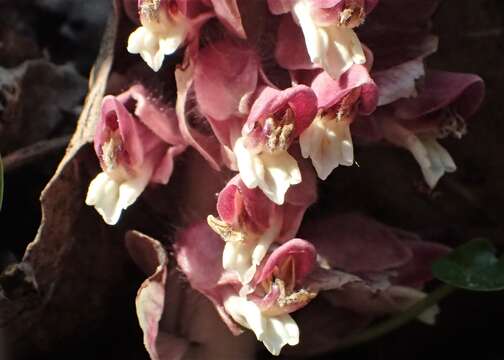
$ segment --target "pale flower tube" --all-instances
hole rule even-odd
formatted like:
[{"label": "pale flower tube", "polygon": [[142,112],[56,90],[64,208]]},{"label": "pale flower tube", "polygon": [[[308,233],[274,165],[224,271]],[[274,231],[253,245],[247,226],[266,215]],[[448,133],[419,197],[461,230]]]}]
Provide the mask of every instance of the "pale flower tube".
[{"label": "pale flower tube", "polygon": [[250,113],[242,129],[241,137],[236,140],[233,149],[238,169],[243,182],[249,189],[259,187],[270,200],[279,205],[284,204],[286,191],[293,185],[301,183],[302,179],[301,172],[297,161],[289,152],[289,148],[299,135],[308,127],[315,117],[317,109],[316,102],[316,97],[313,91],[305,85],[296,85],[282,91],[272,87],[265,86],[258,91],[258,95],[251,108]]}]

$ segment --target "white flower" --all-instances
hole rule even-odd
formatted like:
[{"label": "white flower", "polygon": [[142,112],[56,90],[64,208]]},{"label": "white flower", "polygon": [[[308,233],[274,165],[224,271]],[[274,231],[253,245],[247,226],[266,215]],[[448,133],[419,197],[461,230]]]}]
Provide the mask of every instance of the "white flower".
[{"label": "white flower", "polygon": [[256,234],[249,232],[245,229],[234,230],[231,226],[209,214],[207,220],[208,224],[215,232],[221,236],[226,243],[224,247],[222,261],[224,270],[235,271],[238,275],[240,282],[244,285],[250,283],[254,276],[257,268],[265,256],[271,245],[277,238],[281,230],[282,218],[279,214],[273,219],[271,219],[271,225],[261,234]]},{"label": "white flower", "polygon": [[362,46],[356,34],[352,29],[334,24],[326,26],[318,25],[312,16],[310,6],[305,0],[300,0],[293,6],[293,15],[295,20],[301,27],[304,35],[306,47],[312,63],[321,67],[334,79],[338,79],[340,75],[350,68],[354,64],[364,64],[366,60]]},{"label": "white flower", "polygon": [[86,204],[94,207],[108,225],[112,225],[116,224],[120,218],[121,212],[134,203],[139,196],[148,184],[149,177],[140,177],[134,178],[121,182],[116,181],[105,172],[101,172],[91,181],[86,198]]},{"label": "white flower", "polygon": [[430,187],[434,188],[438,182],[445,173],[450,173],[455,172],[457,168],[452,157],[444,147],[436,140],[435,136],[427,136],[411,137],[406,144],[408,149],[419,164],[425,180]]},{"label": "white flower", "polygon": [[257,267],[263,259],[274,240],[278,237],[280,230],[278,223],[270,227],[262,234],[258,236],[247,236],[247,238],[241,241],[227,241],[223,253],[223,268],[227,270],[234,270],[239,274],[240,280],[243,284],[248,284],[254,277]]},{"label": "white flower", "polygon": [[395,122],[396,121],[386,120],[383,123],[383,127],[385,138],[394,144],[409,150],[419,165],[425,180],[430,188],[434,188],[445,173],[450,173],[455,172],[457,168],[453,159],[446,149],[438,142],[434,134],[428,134],[416,135]]},{"label": "white flower", "polygon": [[115,225],[120,218],[121,212],[133,204],[146,187],[149,182],[151,172],[145,171],[141,171],[137,177],[126,178],[122,181],[118,181],[116,178],[112,177],[106,172],[99,173],[90,183],[85,201],[87,205],[94,206],[97,211],[102,217],[105,222],[110,225]]},{"label": "white flower", "polygon": [[265,346],[272,355],[279,355],[282,348],[287,344],[293,346],[299,344],[299,329],[296,323],[289,314],[285,314],[277,316],[268,316],[262,313],[259,308],[254,302],[250,301],[243,297],[235,296],[231,296],[223,303],[226,310],[236,322],[254,332],[258,340],[263,342]]},{"label": "white flower", "polygon": [[351,166],[354,160],[353,146],[350,131],[350,122],[345,120],[339,120],[328,115],[318,114],[310,126],[300,136],[300,145],[303,157],[306,158],[310,157],[320,179],[325,180],[338,165]]},{"label": "white flower", "polygon": [[142,26],[139,27],[129,36],[127,49],[129,53],[135,54],[139,54],[142,58],[154,71],[158,71],[161,67],[165,56],[174,53],[185,40],[188,32],[188,23],[186,18],[181,15],[169,16],[163,7],[148,15],[141,15]]},{"label": "white flower", "polygon": [[279,205],[284,203],[286,192],[291,185],[299,184],[302,180],[300,170],[296,160],[285,150],[280,149],[272,152],[266,150],[256,153],[248,149],[245,145],[245,139],[241,136],[235,143],[234,150],[241,179],[246,186],[251,189],[259,187],[270,200]]}]

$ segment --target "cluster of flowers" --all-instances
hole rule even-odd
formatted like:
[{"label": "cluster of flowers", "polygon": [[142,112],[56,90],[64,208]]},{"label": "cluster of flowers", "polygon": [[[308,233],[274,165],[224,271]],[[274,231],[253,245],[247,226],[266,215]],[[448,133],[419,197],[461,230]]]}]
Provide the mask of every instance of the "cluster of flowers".
[{"label": "cluster of flowers", "polygon": [[[480,105],[485,90],[481,79],[475,75],[426,70],[423,60],[437,49],[437,38],[430,33],[429,20],[438,2],[431,0],[228,0],[141,0],[137,2],[124,0],[124,9],[139,26],[129,37],[127,51],[139,55],[154,72],[160,69],[166,56],[184,53],[180,64],[174,69],[177,89],[175,108],[156,100],[147,87],[137,83],[121,95],[105,97],[93,144],[103,171],[90,183],[86,203],[95,207],[107,224],[117,224],[122,211],[134,203],[149,184],[168,184],[177,156],[192,146],[216,172],[224,168],[237,172],[219,193],[214,214],[204,214],[208,221],[189,225],[178,232],[173,246],[178,266],[192,286],[211,300],[233,335],[249,328],[271,353],[277,356],[285,345],[296,345],[300,340],[300,328],[291,315],[321,295],[333,306],[372,316],[400,311],[425,295],[419,290],[430,277],[429,265],[448,249],[357,214],[340,214],[303,221],[306,210],[317,200],[317,178],[325,181],[338,166],[351,166],[354,162],[354,141],[365,146],[380,142],[407,149],[417,161],[427,184],[433,188],[444,173],[457,170],[453,159],[438,140],[450,135],[460,138],[466,131],[466,121]],[[421,318],[428,323],[434,320],[432,311]]]}]

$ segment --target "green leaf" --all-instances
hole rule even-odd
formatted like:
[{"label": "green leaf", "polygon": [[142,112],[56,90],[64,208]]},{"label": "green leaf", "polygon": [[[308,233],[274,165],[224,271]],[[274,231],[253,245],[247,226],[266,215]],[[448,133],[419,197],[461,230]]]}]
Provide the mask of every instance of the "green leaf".
[{"label": "green leaf", "polygon": [[432,268],[433,275],[438,279],[448,284],[456,287],[474,291],[495,291],[504,290],[504,257],[497,259],[495,248],[490,241],[483,239],[475,239],[461,246],[453,251],[450,255],[435,262]]}]

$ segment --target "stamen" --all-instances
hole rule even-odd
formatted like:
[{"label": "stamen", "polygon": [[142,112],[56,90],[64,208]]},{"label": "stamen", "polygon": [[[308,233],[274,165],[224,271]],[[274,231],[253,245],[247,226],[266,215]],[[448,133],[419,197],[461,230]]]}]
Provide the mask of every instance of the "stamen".
[{"label": "stamen", "polygon": [[352,91],[343,98],[337,106],[336,115],[336,120],[341,121],[348,120],[352,120],[357,110],[359,100],[361,93],[360,88]]},{"label": "stamen", "polygon": [[465,120],[453,107],[449,107],[443,110],[441,123],[440,125],[438,137],[443,138],[447,137],[451,135],[458,139],[462,138],[467,132],[467,125]]},{"label": "stamen", "polygon": [[339,21],[339,26],[344,27],[350,28],[354,28],[359,26],[363,23],[365,16],[365,12],[363,6],[358,2],[360,1],[349,1],[350,4],[347,4],[345,8],[341,11]]},{"label": "stamen", "polygon": [[235,230],[232,226],[221,220],[217,218],[210,214],[207,218],[207,222],[211,229],[219,235],[226,242],[245,242],[245,234],[239,231]]},{"label": "stamen", "polygon": [[348,94],[338,103],[332,107],[328,109],[324,110],[320,110],[316,118],[326,122],[334,121],[339,122],[345,121],[350,123],[355,116],[357,111],[360,94],[360,88],[352,91]]},{"label": "stamen", "polygon": [[308,291],[304,289],[299,290],[299,291],[292,293],[287,296],[283,297],[282,296],[278,298],[277,302],[280,307],[283,307],[288,306],[294,304],[304,303],[308,302],[314,298],[316,297],[317,293]]},{"label": "stamen", "polygon": [[270,276],[261,282],[260,286],[255,289],[257,295],[259,295],[257,291],[261,291],[267,294],[271,292],[273,287],[277,288],[279,293],[274,305],[268,308],[263,310],[263,314],[270,316],[276,316],[292,310],[291,306],[298,308],[303,306],[317,296],[317,292],[310,291],[305,289],[295,290],[296,286],[296,275],[295,262],[292,256],[289,256],[280,266],[276,266]]},{"label": "stamen", "polygon": [[161,3],[161,0],[145,0],[141,3],[140,8],[140,17],[143,19],[150,21],[158,21],[159,19],[159,11]]},{"label": "stamen", "polygon": [[106,171],[112,171],[118,167],[118,154],[122,151],[123,147],[122,141],[120,136],[118,132],[114,131],[111,135],[109,140],[102,145],[102,160]]},{"label": "stamen", "polygon": [[265,131],[267,135],[267,147],[270,152],[274,152],[278,150],[287,150],[290,145],[291,141],[291,136],[293,133],[295,128],[294,119],[295,119],[294,114],[291,108],[288,108],[285,112],[280,120],[277,120],[272,117],[266,119],[264,126]]}]

